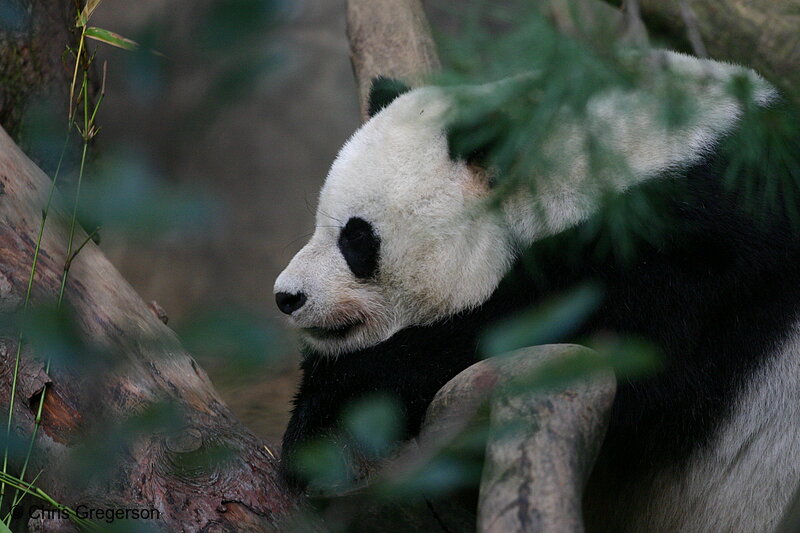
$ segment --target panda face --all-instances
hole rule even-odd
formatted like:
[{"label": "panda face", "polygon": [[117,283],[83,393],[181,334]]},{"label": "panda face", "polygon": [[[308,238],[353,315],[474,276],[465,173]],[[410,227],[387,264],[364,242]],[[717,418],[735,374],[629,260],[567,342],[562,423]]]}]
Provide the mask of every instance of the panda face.
[{"label": "panda face", "polygon": [[448,105],[446,97],[435,88],[423,88],[404,94],[370,120],[345,144],[330,170],[320,195],[314,235],[276,280],[275,291],[279,306],[301,332],[302,340],[316,351],[334,355],[375,345],[407,326],[427,324],[478,305],[489,297],[512,262],[514,254],[510,236],[502,217],[485,209],[482,203],[490,191],[482,176],[460,161],[451,160],[442,123]]}]

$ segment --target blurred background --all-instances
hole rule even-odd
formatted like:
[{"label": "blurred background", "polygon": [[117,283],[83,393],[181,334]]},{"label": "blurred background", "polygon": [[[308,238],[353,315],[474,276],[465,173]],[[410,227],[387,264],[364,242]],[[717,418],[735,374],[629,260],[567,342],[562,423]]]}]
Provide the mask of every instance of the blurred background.
[{"label": "blurred background", "polygon": [[179,190],[202,194],[214,207],[195,231],[166,230],[150,236],[128,231],[103,231],[101,247],[145,300],[156,300],[168,314],[170,326],[179,330],[196,325],[200,313],[212,317],[227,311],[249,317],[241,335],[252,335],[262,324],[267,330],[261,341],[246,345],[254,349],[246,372],[225,360],[225,350],[206,350],[214,354],[194,353],[230,407],[247,426],[270,442],[279,441],[288,418],[290,398],[296,386],[298,351],[274,303],[272,285],[279,272],[305,243],[313,229],[317,193],[338,149],[359,124],[356,89],[349,61],[344,0],[315,0],[283,2],[236,2],[240,12],[228,11],[233,20],[221,23],[218,11],[225,13],[226,2],[187,0],[151,0],[143,1],[105,0],[93,16],[95,23],[158,50],[163,56],[99,46],[97,60],[108,62],[106,93],[96,122],[103,128],[95,147],[104,158],[114,154],[134,155],[148,170]]},{"label": "blurred background", "polygon": [[[238,417],[267,442],[279,442],[289,417],[290,403],[299,376],[297,342],[274,304],[272,289],[275,278],[313,232],[317,195],[336,152],[359,125],[358,103],[345,28],[346,0],[146,0],[133,3],[120,0],[103,0],[91,15],[91,25],[118,33],[140,44],[134,51],[87,40],[94,68],[94,99],[103,94],[94,123],[100,129],[91,143],[85,181],[81,195],[81,224],[89,232],[99,225],[100,247],[146,301],[155,301]],[[54,79],[22,79],[23,106],[9,84],[0,87],[2,124],[35,162],[53,177],[61,151],[73,60],[65,45],[74,46],[75,36],[68,33],[75,15],[70,5],[44,9],[27,0],[10,0],[0,6],[1,45],[25,50],[28,29],[34,36],[30,49],[56,63],[45,69]],[[458,8],[468,5],[477,12],[488,2],[428,1],[425,6],[435,33],[454,30],[467,20]],[[64,199],[72,196],[77,180],[81,139],[73,132],[58,182]],[[20,54],[8,53],[2,71],[16,73]],[[471,26],[470,43],[483,48],[484,31]],[[462,61],[477,68],[480,64],[473,50],[465,49]],[[26,84],[44,86],[43,94],[30,98]],[[21,57],[37,73],[37,58]],[[504,27],[487,25],[489,33]]]}]

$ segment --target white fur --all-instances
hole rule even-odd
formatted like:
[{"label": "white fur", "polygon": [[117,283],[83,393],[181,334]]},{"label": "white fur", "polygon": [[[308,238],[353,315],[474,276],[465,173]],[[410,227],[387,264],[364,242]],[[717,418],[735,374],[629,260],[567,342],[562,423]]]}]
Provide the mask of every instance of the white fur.
[{"label": "white fur", "polygon": [[596,530],[620,533],[712,533],[721,532],[764,533],[774,531],[794,493],[800,476],[800,322],[793,327],[790,338],[776,349],[776,357],[749,381],[748,387],[738,400],[732,416],[710,445],[694,454],[685,464],[677,465],[656,474],[650,479],[641,479],[632,485],[616,484],[611,473],[602,480],[603,486],[593,488],[591,493],[601,500],[594,503]]},{"label": "white fur", "polygon": [[[735,124],[741,110],[726,88],[733,76],[748,76],[756,88],[755,101],[765,102],[775,94],[756,74],[739,67],[667,52],[654,54],[648,59],[659,66],[653,73],[653,84],[663,83],[668,74],[678,79],[694,102],[692,118],[679,128],[667,129],[661,122],[662,105],[650,91],[605,93],[589,103],[586,119],[566,116],[543,149],[555,165],[548,178],[537,183],[536,194],[520,190],[506,201],[501,214],[481,208],[489,192],[483,179],[464,163],[449,160],[443,123],[451,104],[450,95],[440,88],[420,88],[400,97],[360,128],[341,150],[328,175],[319,200],[316,233],[275,282],[275,292],[305,292],[308,302],[291,316],[291,322],[300,328],[335,327],[356,321],[363,322],[343,338],[320,339],[304,334],[305,341],[320,351],[335,354],[380,343],[403,327],[430,323],[482,303],[490,296],[515,258],[515,249],[579,223],[594,213],[604,190],[622,191],[656,175],[660,171],[693,163]],[[337,246],[338,233],[350,217],[360,217],[372,223],[381,240],[379,271],[376,279],[365,283],[354,278]],[[605,140],[620,156],[626,168],[609,176],[592,176],[585,146],[591,134]]]},{"label": "white fur", "polygon": [[[560,232],[583,221],[595,212],[603,193],[620,192],[655,176],[661,171],[682,168],[696,162],[716,145],[718,139],[735,125],[741,113],[739,102],[731,93],[729,85],[735,76],[747,77],[754,88],[753,100],[762,105],[777,97],[774,89],[755,73],[740,66],[699,59],[674,52],[656,52],[648,60],[658,66],[649,80],[652,89],[632,93],[619,90],[601,95],[590,101],[585,119],[566,119],[552,135],[544,150],[549,163],[555,167],[546,179],[536,180],[535,197],[523,190],[506,205],[507,217],[519,240],[526,243]],[[689,120],[678,127],[668,128],[664,123],[664,106],[659,91],[668,81],[679,85],[690,102],[692,112]],[[586,147],[591,140],[600,140],[608,151],[618,157],[622,165],[606,168],[607,176],[592,175]]]}]

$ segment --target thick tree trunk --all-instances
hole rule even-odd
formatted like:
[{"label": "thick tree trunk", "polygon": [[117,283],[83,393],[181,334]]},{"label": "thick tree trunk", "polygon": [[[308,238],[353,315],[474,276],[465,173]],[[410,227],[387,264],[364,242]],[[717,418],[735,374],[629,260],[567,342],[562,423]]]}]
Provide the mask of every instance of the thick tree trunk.
[{"label": "thick tree trunk", "polygon": [[[62,503],[72,506],[83,504],[93,508],[157,508],[161,519],[148,523],[168,531],[275,531],[280,518],[298,507],[278,480],[275,457],[270,450],[231,415],[204,373],[179,344],[174,334],[163,324],[90,241],[71,264],[65,296],[84,343],[71,358],[56,360],[46,373],[43,361],[48,354],[22,349],[14,407],[13,432],[26,444],[32,430],[40,396],[46,388],[42,424],[36,440],[32,465],[28,469],[28,479],[41,472],[35,484]],[[46,200],[53,182],[26,157],[4,131],[0,130],[0,304],[5,312],[22,307]],[[35,304],[53,303],[61,282],[68,237],[68,222],[55,206],[50,211],[42,238],[32,295]],[[103,471],[105,475],[83,477],[70,470],[69,456],[77,447],[118,441],[125,421],[165,403],[180,414],[180,423],[152,426],[84,465],[87,473]],[[0,339],[0,410],[7,413],[17,350],[17,335],[13,332]],[[62,530],[63,521],[47,520],[37,524],[40,532]],[[75,241],[82,242],[86,235],[80,230]],[[9,472],[19,472],[19,460]]]},{"label": "thick tree trunk", "polygon": [[63,60],[68,45],[75,43],[76,39],[74,19],[77,8],[72,0],[59,1],[33,0],[5,0],[3,4],[2,22],[0,26],[0,106],[0,124],[18,143],[23,120],[33,99],[41,99],[53,103],[61,113],[54,115],[66,117],[72,71]]}]

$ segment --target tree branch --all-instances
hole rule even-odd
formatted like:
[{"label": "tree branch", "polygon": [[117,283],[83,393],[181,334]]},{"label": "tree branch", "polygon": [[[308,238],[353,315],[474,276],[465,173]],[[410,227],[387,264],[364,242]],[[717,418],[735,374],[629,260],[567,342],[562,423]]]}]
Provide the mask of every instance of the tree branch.
[{"label": "tree branch", "polygon": [[363,122],[368,118],[368,99],[372,80],[379,76],[401,79],[413,86],[421,85],[428,75],[440,69],[439,59],[429,25],[420,0],[349,0],[347,4],[347,33],[351,50],[351,60],[358,85],[361,116]]},{"label": "tree branch", "polygon": [[[800,31],[800,0],[699,0],[687,1],[639,0],[645,22],[668,28],[675,35],[685,35],[692,41],[699,37],[711,58],[731,61],[753,68],[761,73],[800,103]],[[686,7],[691,9],[693,23],[687,22]]]},{"label": "tree branch", "polygon": [[604,437],[616,389],[615,378],[609,373],[602,373],[592,378],[545,391],[524,382],[549,364],[580,356],[595,356],[588,348],[572,345],[545,345],[523,349],[508,355],[479,362],[461,373],[441,389],[428,410],[422,442],[448,440],[442,436],[457,433],[474,414],[480,404],[488,399],[491,432],[487,447],[478,508],[478,531],[482,533],[553,532],[582,531],[582,493]]}]

